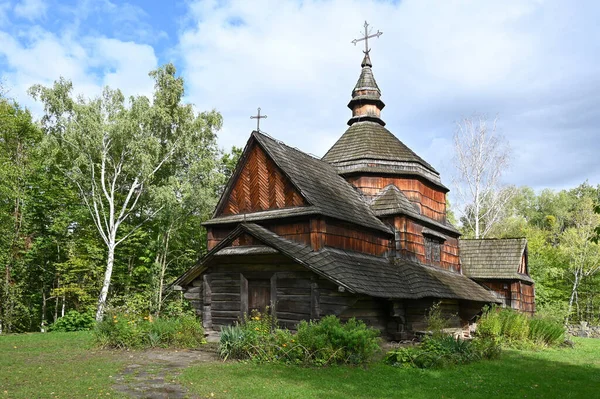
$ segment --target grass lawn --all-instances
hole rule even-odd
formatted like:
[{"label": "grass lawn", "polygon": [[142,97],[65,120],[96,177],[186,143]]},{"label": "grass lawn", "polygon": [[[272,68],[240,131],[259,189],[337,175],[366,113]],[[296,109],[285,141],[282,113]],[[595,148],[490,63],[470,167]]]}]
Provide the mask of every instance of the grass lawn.
[{"label": "grass lawn", "polygon": [[122,356],[106,351],[98,351],[91,349],[91,334],[87,332],[81,333],[42,333],[0,336],[0,398],[29,398],[94,398],[121,397],[110,388],[113,382],[110,376],[114,376],[123,365]]},{"label": "grass lawn", "polygon": [[191,390],[203,397],[230,398],[444,398],[600,398],[600,340],[578,339],[576,349],[549,350],[538,352],[506,351],[498,361],[485,361],[444,370],[426,370],[400,369],[380,364],[371,365],[368,369],[341,367],[334,367],[322,369],[310,369],[277,365],[261,365],[238,363],[225,363],[195,366],[188,368],[179,379]]},{"label": "grass lawn", "polygon": [[[576,349],[549,350],[538,352],[506,351],[500,360],[483,362],[442,370],[424,370],[400,369],[376,363],[366,369],[348,367],[310,368],[276,365],[260,365],[230,362],[207,363],[187,368],[178,379],[194,394],[211,398],[303,398],[462,398],[593,398],[600,397],[600,340],[578,339]],[[134,358],[113,352],[91,349],[91,333],[37,333],[20,335],[0,336],[0,398],[90,398],[123,397],[111,389],[115,376],[125,365],[125,360],[136,363],[135,352],[128,353]]]}]

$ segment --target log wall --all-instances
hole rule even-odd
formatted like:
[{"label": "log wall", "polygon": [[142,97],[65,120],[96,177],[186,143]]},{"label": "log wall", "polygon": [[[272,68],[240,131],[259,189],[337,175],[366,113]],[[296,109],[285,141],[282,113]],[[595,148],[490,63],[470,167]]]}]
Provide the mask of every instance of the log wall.
[{"label": "log wall", "polygon": [[[339,289],[337,285],[309,271],[305,268],[278,254],[259,255],[216,257],[205,272],[185,288],[185,298],[190,300],[198,315],[202,317],[204,327],[207,332],[220,330],[222,326],[233,324],[248,313],[248,286],[255,280],[267,281],[270,288],[271,308],[276,314],[280,327],[296,330],[298,323],[303,320],[318,320],[327,315],[334,315],[345,321],[353,317],[362,320],[368,325],[380,330],[385,338],[400,339],[412,338],[414,331],[423,331],[427,329],[426,318],[430,308],[438,299],[400,300],[393,301],[362,295],[355,295]],[[450,327],[464,327],[482,307],[469,301],[442,300],[440,304],[443,316],[450,320]]]},{"label": "log wall", "polygon": [[276,209],[308,205],[300,193],[259,145],[255,144],[250,150],[243,166],[229,194],[229,197],[216,216],[262,211],[270,209]]},{"label": "log wall", "polygon": [[442,189],[437,187],[426,181],[415,178],[401,177],[369,176],[349,176],[347,181],[357,188],[370,200],[379,193],[382,189],[391,184],[395,185],[398,188],[406,195],[408,199],[418,206],[421,214],[434,220],[441,222],[445,222],[446,218],[446,202],[445,193]]}]

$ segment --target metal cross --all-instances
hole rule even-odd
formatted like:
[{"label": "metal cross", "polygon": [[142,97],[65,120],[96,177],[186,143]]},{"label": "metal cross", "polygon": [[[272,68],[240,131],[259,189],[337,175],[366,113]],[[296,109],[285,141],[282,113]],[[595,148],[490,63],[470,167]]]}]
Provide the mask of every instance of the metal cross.
[{"label": "metal cross", "polygon": [[261,119],[267,118],[267,115],[261,115],[261,109],[259,106],[258,110],[258,114],[256,116],[252,116],[249,118],[253,119],[257,119],[257,131],[260,131],[259,126],[260,122],[260,118]]},{"label": "metal cross", "polygon": [[364,29],[364,37],[357,39],[352,40],[351,44],[352,42],[355,46],[358,42],[365,40],[365,49],[363,53],[368,54],[370,50],[368,47],[368,39],[370,38],[377,37],[377,38],[383,34],[384,33],[379,31],[379,29],[376,33],[369,35],[370,31],[368,28],[369,24],[365,20]]}]

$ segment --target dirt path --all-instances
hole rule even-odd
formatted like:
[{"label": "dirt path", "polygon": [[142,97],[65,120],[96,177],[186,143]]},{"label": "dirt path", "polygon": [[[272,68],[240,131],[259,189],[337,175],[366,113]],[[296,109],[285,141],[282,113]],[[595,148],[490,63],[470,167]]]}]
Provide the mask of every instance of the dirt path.
[{"label": "dirt path", "polygon": [[152,350],[134,353],[128,356],[131,363],[126,366],[115,379],[114,389],[132,398],[159,399],[167,398],[172,399],[195,398],[185,388],[176,382],[176,378],[183,370],[191,365],[200,363],[215,362],[219,360],[216,351],[216,346],[208,343],[199,349],[191,350]]}]

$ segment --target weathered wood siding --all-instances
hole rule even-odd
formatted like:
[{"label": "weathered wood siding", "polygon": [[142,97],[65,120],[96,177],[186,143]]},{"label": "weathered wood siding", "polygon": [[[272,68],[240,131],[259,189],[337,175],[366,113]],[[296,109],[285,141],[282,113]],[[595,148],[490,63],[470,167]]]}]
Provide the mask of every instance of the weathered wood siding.
[{"label": "weathered wood siding", "polygon": [[[264,227],[286,239],[310,246],[316,251],[326,246],[336,248],[355,251],[380,256],[390,253],[393,243],[393,236],[378,231],[370,230],[350,224],[330,219],[317,218],[309,219],[295,219],[286,221],[270,222],[258,222]],[[226,237],[235,228],[234,224],[226,226],[207,226],[208,248],[210,250]],[[254,240],[237,239],[234,245],[253,245]]]},{"label": "weathered wood siding", "polygon": [[[310,224],[308,219],[291,219],[284,221],[259,223],[264,227],[272,231],[282,237],[286,239],[307,245],[311,245],[311,231]],[[235,229],[236,225],[232,224],[231,225],[221,226],[207,226],[207,233],[208,241],[207,245],[209,251],[232,232]]]},{"label": "weathered wood siding", "polygon": [[360,190],[366,197],[370,199],[377,195],[382,189],[391,184],[395,185],[398,188],[414,203],[419,207],[421,214],[434,220],[441,222],[446,221],[446,204],[445,193],[442,189],[435,186],[425,180],[420,180],[416,178],[400,177],[372,176],[352,176],[347,178],[347,181]]},{"label": "weathered wood siding", "polygon": [[270,209],[276,209],[308,205],[300,193],[259,145],[255,144],[250,150],[243,166],[235,182],[225,205],[217,214],[217,216],[262,211]]},{"label": "weathered wood siding", "polygon": [[384,233],[373,231],[346,223],[330,220],[329,219],[324,227],[326,229],[325,233],[324,245],[330,247],[348,250],[381,256],[388,254],[392,248],[393,237]]},{"label": "weathered wood siding", "polygon": [[529,283],[517,280],[483,280],[479,282],[489,288],[495,293],[497,297],[503,301],[502,306],[515,309],[526,313],[533,314],[535,313],[535,286]]},{"label": "weathered wood siding", "polygon": [[423,226],[417,222],[407,217],[401,216],[396,216],[392,222],[397,232],[396,243],[396,250],[401,256],[424,263],[440,267],[444,269],[453,271],[460,272],[460,263],[458,242],[457,238],[446,236],[446,240],[441,243],[439,261],[436,259],[428,259],[426,255],[425,240],[423,233]]}]

